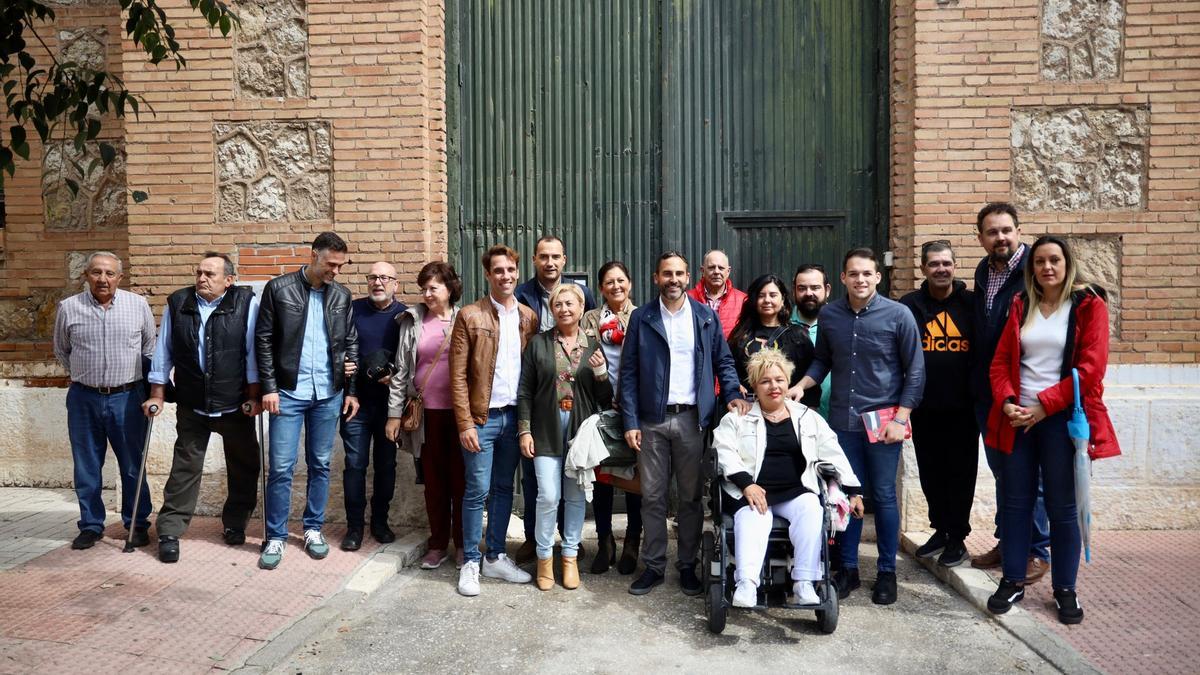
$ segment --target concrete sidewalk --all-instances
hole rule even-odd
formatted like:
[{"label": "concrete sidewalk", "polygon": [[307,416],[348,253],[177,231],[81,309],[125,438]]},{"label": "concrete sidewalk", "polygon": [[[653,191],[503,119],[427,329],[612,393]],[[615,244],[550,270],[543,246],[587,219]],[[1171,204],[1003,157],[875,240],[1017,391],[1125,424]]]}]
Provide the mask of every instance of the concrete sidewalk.
[{"label": "concrete sidewalk", "polygon": [[125,531],[111,512],[105,538],[89,551],[70,550],[78,512],[73,491],[0,487],[0,549],[6,569],[0,573],[0,673],[55,672],[148,672],[199,673],[232,669],[254,661],[254,655],[319,606],[346,594],[353,601],[379,586],[419,552],[420,536],[402,537],[386,548],[368,538],[360,552],[346,553],[337,548],[345,526],[326,527],[332,550],[327,560],[312,560],[303,552],[300,537],[293,535],[280,568],[270,572],[256,568],[262,521],[251,521],[246,545],[234,548],[223,544],[219,518],[195,518],[181,545],[181,561],[170,565],[158,562],[155,543],[127,554],[122,553]]},{"label": "concrete sidewalk", "polygon": [[[1010,612],[994,619],[1058,668],[1069,673],[1109,672],[1114,673],[1195,673],[1200,654],[1200,577],[1196,573],[1196,561],[1200,559],[1200,530],[1179,531],[1096,531],[1092,533],[1092,562],[1080,565],[1076,588],[1086,616],[1081,625],[1069,626],[1058,623],[1049,575],[1027,589],[1025,599]],[[975,570],[967,564],[951,569],[941,568],[929,559],[921,562],[987,615],[986,598],[995,591],[1000,575],[999,570]],[[975,533],[966,541],[971,554],[983,553],[995,543],[989,533]],[[903,546],[910,553],[927,539],[928,533],[908,533]]]}]

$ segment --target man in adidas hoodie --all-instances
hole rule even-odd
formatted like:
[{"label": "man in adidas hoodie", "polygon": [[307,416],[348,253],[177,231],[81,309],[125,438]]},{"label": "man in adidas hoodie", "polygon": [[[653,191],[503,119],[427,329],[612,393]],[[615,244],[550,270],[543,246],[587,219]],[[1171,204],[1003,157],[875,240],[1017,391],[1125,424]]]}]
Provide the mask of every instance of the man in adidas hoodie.
[{"label": "man in adidas hoodie", "polygon": [[921,267],[925,280],[919,289],[902,297],[900,302],[910,309],[920,329],[926,373],[924,396],[910,417],[921,486],[927,501],[930,524],[935,533],[916,553],[918,557],[932,557],[940,552],[938,564],[948,567],[956,566],[968,559],[964,541],[970,531],[970,517],[977,474],[979,431],[973,410],[970,389],[970,370],[972,351],[974,298],[963,282],[955,279],[955,259],[950,243],[932,240],[921,247]]}]

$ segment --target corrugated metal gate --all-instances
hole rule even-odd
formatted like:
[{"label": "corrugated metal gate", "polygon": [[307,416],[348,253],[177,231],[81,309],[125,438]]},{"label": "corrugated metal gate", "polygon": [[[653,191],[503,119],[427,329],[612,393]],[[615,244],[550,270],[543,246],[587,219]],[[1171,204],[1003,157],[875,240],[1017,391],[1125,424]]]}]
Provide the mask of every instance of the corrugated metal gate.
[{"label": "corrugated metal gate", "polygon": [[485,291],[478,256],[492,243],[505,242],[522,253],[522,274],[529,275],[533,241],[549,232],[565,239],[570,272],[582,273],[594,287],[594,273],[605,260],[619,258],[630,266],[638,299],[649,297],[653,261],[664,248],[680,248],[693,262],[693,281],[703,251],[718,246],[729,252],[739,286],[766,270],[789,276],[799,262],[817,261],[835,270],[848,246],[886,242],[886,75],[886,3],[881,0],[461,0],[448,3],[451,248],[471,299]]}]

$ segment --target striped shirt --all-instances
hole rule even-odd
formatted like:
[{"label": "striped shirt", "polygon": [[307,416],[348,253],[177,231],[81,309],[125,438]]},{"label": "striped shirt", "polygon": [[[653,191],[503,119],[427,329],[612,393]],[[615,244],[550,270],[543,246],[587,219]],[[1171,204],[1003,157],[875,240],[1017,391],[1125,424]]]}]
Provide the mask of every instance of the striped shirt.
[{"label": "striped shirt", "polygon": [[990,314],[996,296],[1013,272],[1020,267],[1026,248],[1025,244],[1020,244],[1017,250],[1009,260],[1004,272],[998,272],[989,264],[987,268],[987,282],[985,292],[986,312]]},{"label": "striped shirt", "polygon": [[53,340],[55,356],[67,371],[72,381],[91,387],[117,387],[142,378],[142,357],[153,354],[155,342],[155,321],[147,301],[135,293],[117,289],[108,307],[101,306],[88,289],[59,302],[55,324]]}]

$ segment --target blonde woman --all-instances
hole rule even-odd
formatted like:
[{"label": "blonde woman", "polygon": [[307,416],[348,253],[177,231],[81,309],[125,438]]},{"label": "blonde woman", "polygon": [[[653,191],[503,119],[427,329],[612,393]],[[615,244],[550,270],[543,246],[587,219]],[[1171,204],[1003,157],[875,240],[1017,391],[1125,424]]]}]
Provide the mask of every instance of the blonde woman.
[{"label": "blonde woman", "polygon": [[612,396],[604,356],[597,342],[588,338],[579,328],[585,301],[582,291],[576,284],[561,284],[550,293],[548,302],[556,323],[553,328],[532,338],[522,354],[520,379],[517,398],[518,441],[522,455],[533,460],[537,484],[535,535],[537,560],[536,583],[540,590],[550,590],[554,585],[553,548],[559,501],[564,501],[564,523],[562,533],[562,586],[568,590],[579,586],[577,558],[586,508],[584,491],[575,480],[563,481],[563,469],[567,443],[584,419],[611,406]]},{"label": "blonde woman", "polygon": [[774,516],[789,520],[789,534],[794,550],[792,575],[795,604],[817,604],[819,600],[812,582],[822,578],[820,560],[823,516],[815,465],[819,461],[832,463],[839,470],[841,486],[850,498],[854,515],[861,517],[863,509],[858,480],[829,425],[812,409],[787,397],[794,366],[779,350],[769,348],[758,351],[746,362],[747,378],[757,398],[747,414],[727,414],[715,430],[713,439],[727,499],[723,500],[724,509],[733,517],[736,567],[733,606],[746,608],[757,606],[758,587]]}]

